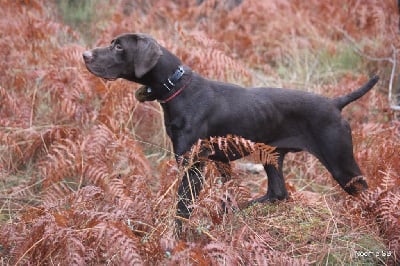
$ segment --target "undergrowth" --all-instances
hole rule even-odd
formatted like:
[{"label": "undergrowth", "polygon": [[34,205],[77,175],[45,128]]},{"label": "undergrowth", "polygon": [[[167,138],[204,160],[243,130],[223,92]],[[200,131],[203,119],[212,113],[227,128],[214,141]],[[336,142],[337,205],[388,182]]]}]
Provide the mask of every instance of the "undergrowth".
[{"label": "undergrowth", "polygon": [[[60,13],[68,11],[62,1],[40,0],[13,1],[0,0],[0,67],[0,248],[1,264],[8,265],[46,264],[73,265],[95,264],[196,265],[396,265],[400,260],[400,123],[389,107],[387,92],[399,52],[398,15],[395,1],[360,0],[325,2],[316,0],[308,1],[227,1],[227,5],[216,1],[127,1],[123,0],[89,1],[72,22]],[[358,198],[347,196],[314,157],[305,153],[290,154],[284,166],[290,201],[273,204],[258,204],[244,208],[249,200],[264,195],[267,190],[267,179],[264,173],[241,167],[242,162],[233,163],[232,179],[223,185],[219,171],[210,162],[205,168],[206,184],[194,206],[193,216],[184,223],[183,236],[177,239],[174,229],[177,187],[183,174],[181,168],[175,163],[171,145],[163,128],[161,107],[156,103],[137,103],[134,93],[138,85],[121,80],[107,82],[93,76],[86,69],[82,61],[83,43],[108,44],[114,36],[124,32],[145,32],[152,35],[196,71],[208,77],[249,86],[284,86],[317,92],[332,97],[345,94],[363,84],[371,73],[379,73],[382,81],[368,94],[343,111],[352,126],[355,156],[371,188]],[[210,141],[249,143],[244,140],[231,136],[226,139],[220,137]],[[273,160],[272,150],[265,150],[263,159]],[[222,214],[221,200],[229,206],[227,214]],[[107,21],[100,21],[98,14],[107,14]],[[255,151],[245,144],[243,153]],[[82,29],[74,23],[84,20]],[[195,149],[196,159],[202,152]]]}]

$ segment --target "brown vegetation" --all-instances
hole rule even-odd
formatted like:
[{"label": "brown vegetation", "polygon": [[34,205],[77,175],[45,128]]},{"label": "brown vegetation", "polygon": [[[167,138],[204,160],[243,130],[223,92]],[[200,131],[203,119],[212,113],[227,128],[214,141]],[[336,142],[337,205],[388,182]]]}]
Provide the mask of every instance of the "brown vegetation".
[{"label": "brown vegetation", "polygon": [[[400,125],[387,99],[387,89],[393,76],[393,63],[397,62],[400,39],[396,1],[358,0],[321,1],[275,0],[260,1],[247,0],[235,7],[208,0],[199,5],[192,1],[131,1],[119,0],[95,1],[92,7],[102,11],[107,20],[98,17],[81,29],[73,29],[62,22],[57,12],[57,2],[49,0],[0,0],[0,203],[0,252],[2,264],[72,264],[225,265],[386,264],[393,265],[400,261]],[[193,216],[184,224],[184,237],[178,240],[174,234],[176,191],[182,172],[174,162],[169,141],[162,126],[161,110],[157,103],[138,103],[133,95],[138,85],[121,80],[106,82],[90,74],[84,67],[81,53],[87,48],[82,45],[84,32],[90,32],[91,46],[109,43],[112,37],[123,32],[146,32],[153,36],[195,70],[208,77],[247,85],[284,86],[313,91],[329,96],[341,95],[360,86],[370,73],[378,73],[383,79],[374,90],[343,112],[352,124],[355,156],[371,187],[359,198],[347,197],[313,156],[302,153],[290,156],[285,166],[291,200],[277,204],[260,204],[239,210],[242,203],[265,193],[267,182],[264,174],[234,168],[233,178],[225,184],[220,183],[220,174],[211,163],[206,168],[207,183],[195,206]],[[222,216],[220,201],[224,202],[233,210]],[[231,137],[231,141],[248,142]]]}]

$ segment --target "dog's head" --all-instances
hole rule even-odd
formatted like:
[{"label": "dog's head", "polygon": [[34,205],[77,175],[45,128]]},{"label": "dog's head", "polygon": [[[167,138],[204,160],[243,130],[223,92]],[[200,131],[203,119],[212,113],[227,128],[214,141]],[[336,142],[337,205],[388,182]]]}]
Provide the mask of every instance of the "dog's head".
[{"label": "dog's head", "polygon": [[113,80],[119,78],[123,78],[134,81],[139,80],[155,66],[160,57],[163,53],[161,47],[151,36],[144,34],[124,34],[117,37],[111,42],[110,46],[97,48],[83,52],[83,56],[86,66],[90,72],[97,76],[107,79]]}]

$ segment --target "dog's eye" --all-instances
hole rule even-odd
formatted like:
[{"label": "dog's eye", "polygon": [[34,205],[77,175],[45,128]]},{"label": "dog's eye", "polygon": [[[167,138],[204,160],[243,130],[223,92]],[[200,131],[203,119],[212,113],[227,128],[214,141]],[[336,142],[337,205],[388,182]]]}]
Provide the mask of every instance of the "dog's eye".
[{"label": "dog's eye", "polygon": [[122,51],[123,49],[123,48],[120,44],[116,44],[115,47],[116,50],[118,51]]}]

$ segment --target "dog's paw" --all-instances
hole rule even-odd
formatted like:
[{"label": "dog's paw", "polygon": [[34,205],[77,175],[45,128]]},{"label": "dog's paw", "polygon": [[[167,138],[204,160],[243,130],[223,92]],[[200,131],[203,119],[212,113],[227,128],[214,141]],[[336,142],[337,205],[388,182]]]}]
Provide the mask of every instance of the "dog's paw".
[{"label": "dog's paw", "polygon": [[135,93],[135,98],[140,102],[151,101],[156,100],[156,98],[151,88],[146,86],[141,86]]},{"label": "dog's paw", "polygon": [[346,184],[344,188],[346,192],[353,196],[357,196],[358,195],[364,191],[368,189],[368,186],[366,181],[365,181],[363,176],[358,176],[356,177],[355,177],[350,181]]}]

